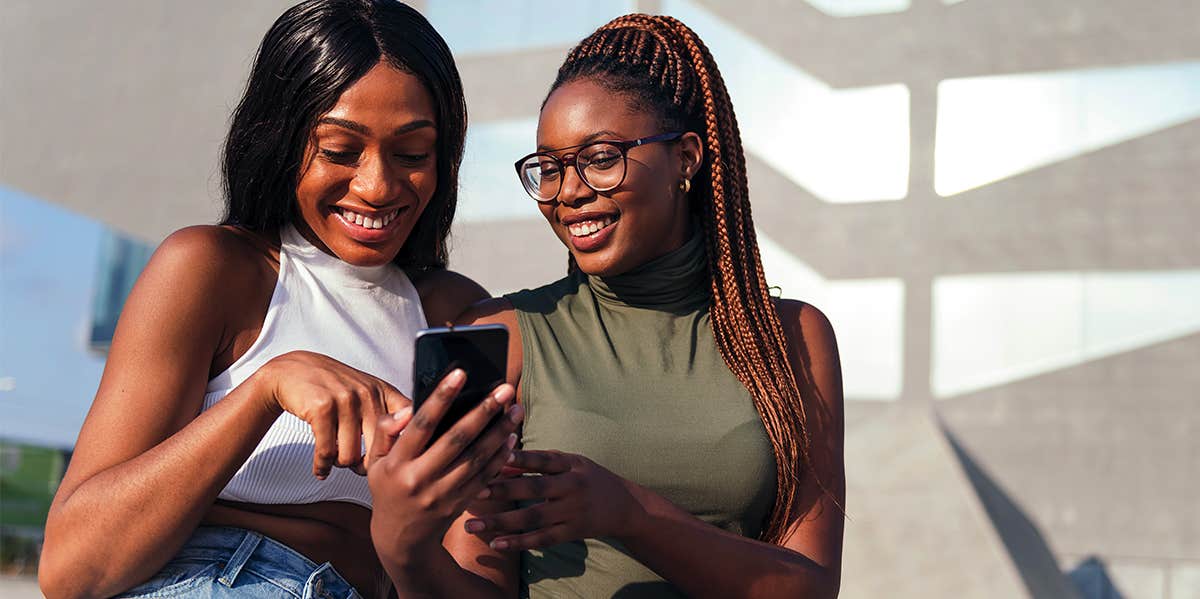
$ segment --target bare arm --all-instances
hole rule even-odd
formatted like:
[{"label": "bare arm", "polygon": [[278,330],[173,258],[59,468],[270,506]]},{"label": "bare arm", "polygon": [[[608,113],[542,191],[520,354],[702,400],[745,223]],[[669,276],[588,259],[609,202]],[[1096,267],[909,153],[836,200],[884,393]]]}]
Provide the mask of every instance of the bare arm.
[{"label": "bare arm", "polygon": [[[204,413],[197,416],[215,356],[225,356],[233,346],[245,343],[245,328],[254,336],[266,307],[274,280],[263,254],[240,234],[216,227],[195,227],[173,234],[160,246],[126,302],[96,399],[81,432],[72,462],[51,508],[39,576],[44,593],[51,598],[112,596],[146,579],[163,566],[192,533],[215,498],[282,411],[290,411],[313,426],[316,447],[313,474],[323,478],[334,465],[351,466],[360,462],[362,432],[373,435],[375,415],[407,401],[386,383],[318,354],[295,352],[275,358]],[[250,313],[257,302],[260,313]]]},{"label": "bare arm", "polygon": [[489,294],[484,288],[470,278],[456,272],[443,269],[438,269],[412,275],[411,279],[419,295],[427,322],[430,327],[440,327],[448,323],[459,323],[459,317],[473,305],[488,298]]},{"label": "bare arm", "polygon": [[43,590],[50,597],[110,596],[150,576],[183,544],[221,488],[275,419],[253,384],[242,385],[217,407],[192,421],[199,411],[210,366],[223,340],[228,313],[219,296],[253,293],[250,282],[255,274],[247,256],[224,231],[198,227],[179,231],[163,242],[140,277],[122,312],[97,396],[82,429],[71,463],[51,508],[39,576]]}]

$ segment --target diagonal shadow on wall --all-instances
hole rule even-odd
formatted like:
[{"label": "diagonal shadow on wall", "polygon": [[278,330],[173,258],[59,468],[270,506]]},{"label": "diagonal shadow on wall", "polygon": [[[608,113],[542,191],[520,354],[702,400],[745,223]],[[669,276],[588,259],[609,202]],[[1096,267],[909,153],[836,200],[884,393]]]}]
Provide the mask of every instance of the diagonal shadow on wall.
[{"label": "diagonal shadow on wall", "polygon": [[953,451],[1016,567],[1032,599],[1083,599],[1077,588],[1065,574],[1059,569],[1056,558],[1038,527],[1013,500],[1009,495],[966,450],[938,416],[937,423]]}]

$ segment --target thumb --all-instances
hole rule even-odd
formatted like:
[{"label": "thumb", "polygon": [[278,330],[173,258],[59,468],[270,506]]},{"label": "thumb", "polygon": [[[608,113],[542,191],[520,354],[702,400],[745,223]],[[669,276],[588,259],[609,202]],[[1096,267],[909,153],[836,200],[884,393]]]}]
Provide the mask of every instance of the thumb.
[{"label": "thumb", "polygon": [[413,413],[411,406],[405,406],[395,413],[384,415],[376,419],[375,433],[368,456],[372,461],[387,456],[395,444],[397,439],[411,420]]},{"label": "thumb", "polygon": [[396,414],[400,413],[403,409],[412,405],[412,401],[396,388],[385,382],[383,389],[383,399],[387,411]]}]

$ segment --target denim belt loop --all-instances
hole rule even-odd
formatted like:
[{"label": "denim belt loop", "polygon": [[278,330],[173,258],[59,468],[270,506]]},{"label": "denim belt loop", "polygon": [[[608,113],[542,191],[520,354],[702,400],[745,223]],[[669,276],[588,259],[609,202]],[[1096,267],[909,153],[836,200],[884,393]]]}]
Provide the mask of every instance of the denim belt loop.
[{"label": "denim belt loop", "polygon": [[239,573],[263,538],[261,534],[253,531],[247,531],[245,536],[221,573],[218,580],[221,584],[231,588]]},{"label": "denim belt loop", "polygon": [[350,592],[344,599],[361,599],[360,595],[352,589],[347,589],[330,563],[326,562],[313,571],[306,582],[303,593],[303,599],[343,599],[333,593]]}]

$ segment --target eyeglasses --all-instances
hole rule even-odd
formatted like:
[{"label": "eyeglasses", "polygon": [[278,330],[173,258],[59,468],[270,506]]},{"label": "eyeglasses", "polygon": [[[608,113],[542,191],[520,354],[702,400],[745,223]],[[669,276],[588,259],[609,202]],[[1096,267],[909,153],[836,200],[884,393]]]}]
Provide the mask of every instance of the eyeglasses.
[{"label": "eyeglasses", "polygon": [[573,165],[582,182],[596,192],[611,191],[622,184],[627,172],[627,153],[631,148],[652,143],[674,141],[683,136],[684,132],[670,132],[628,141],[603,140],[560,149],[561,150],[577,150],[560,158],[548,152],[533,153],[517,161],[514,165],[524,188],[533,199],[541,203],[553,202],[559,195],[567,166]]}]

